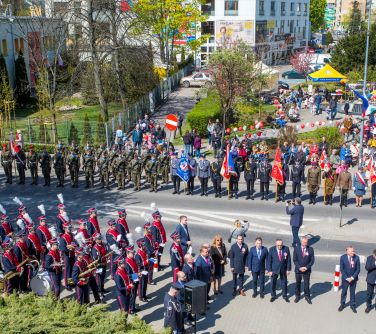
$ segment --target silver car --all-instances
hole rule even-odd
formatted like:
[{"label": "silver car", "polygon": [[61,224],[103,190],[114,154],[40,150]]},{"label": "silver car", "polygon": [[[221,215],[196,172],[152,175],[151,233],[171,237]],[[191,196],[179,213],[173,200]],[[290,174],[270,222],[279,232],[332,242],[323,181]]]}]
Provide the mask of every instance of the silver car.
[{"label": "silver car", "polygon": [[209,73],[198,72],[189,76],[182,78],[180,83],[186,88],[191,87],[201,87],[205,85],[207,86],[211,86],[212,84],[212,79]]}]

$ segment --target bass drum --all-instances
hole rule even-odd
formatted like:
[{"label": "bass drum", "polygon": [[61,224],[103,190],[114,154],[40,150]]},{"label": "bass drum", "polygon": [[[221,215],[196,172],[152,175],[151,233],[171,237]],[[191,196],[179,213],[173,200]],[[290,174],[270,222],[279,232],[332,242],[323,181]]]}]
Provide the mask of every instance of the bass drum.
[{"label": "bass drum", "polygon": [[52,285],[51,280],[49,276],[47,271],[44,271],[39,273],[34,277],[32,278],[30,282],[30,286],[33,292],[39,296],[45,296],[51,289]]}]

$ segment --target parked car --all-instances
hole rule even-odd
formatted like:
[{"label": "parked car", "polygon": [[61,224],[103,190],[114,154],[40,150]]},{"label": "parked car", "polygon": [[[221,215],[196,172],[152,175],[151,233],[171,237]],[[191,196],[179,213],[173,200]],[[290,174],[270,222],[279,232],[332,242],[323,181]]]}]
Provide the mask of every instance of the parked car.
[{"label": "parked car", "polygon": [[297,70],[291,70],[282,73],[282,77],[286,79],[305,79],[305,75],[296,71]]},{"label": "parked car", "polygon": [[278,88],[280,89],[289,90],[290,88],[289,84],[283,81],[278,81]]},{"label": "parked car", "polygon": [[209,86],[212,85],[212,78],[209,72],[199,72],[192,75],[182,78],[180,83],[186,88],[191,87],[201,87],[205,85]]}]

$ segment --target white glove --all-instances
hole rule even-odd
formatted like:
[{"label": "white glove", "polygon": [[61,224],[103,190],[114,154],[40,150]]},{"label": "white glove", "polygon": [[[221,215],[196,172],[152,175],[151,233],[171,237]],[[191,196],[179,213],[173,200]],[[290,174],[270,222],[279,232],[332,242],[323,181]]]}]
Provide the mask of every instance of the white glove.
[{"label": "white glove", "polygon": [[22,219],[18,219],[16,223],[18,227],[22,230],[25,228],[25,225]]},{"label": "white glove", "polygon": [[118,242],[120,241],[122,236],[120,235],[122,234],[119,234],[116,239],[117,243]]}]

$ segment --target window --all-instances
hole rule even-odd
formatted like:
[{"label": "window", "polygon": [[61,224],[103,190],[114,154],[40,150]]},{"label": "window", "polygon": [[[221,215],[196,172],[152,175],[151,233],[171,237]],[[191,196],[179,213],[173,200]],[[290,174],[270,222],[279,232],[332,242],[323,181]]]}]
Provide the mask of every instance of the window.
[{"label": "window", "polygon": [[[208,22],[203,22],[201,26],[201,33],[207,35],[214,35],[215,31],[214,26],[214,21],[206,21]],[[210,44],[210,41],[209,42]]]},{"label": "window", "polygon": [[307,16],[308,12],[308,7],[307,3],[304,3],[304,16]]},{"label": "window", "polygon": [[8,40],[4,39],[2,41],[2,53],[4,57],[8,56],[8,50],[7,41]]},{"label": "window", "polygon": [[15,52],[18,53],[19,49],[19,41],[16,37],[16,39],[14,39],[14,43],[15,47],[13,48],[15,48]]},{"label": "window", "polygon": [[224,15],[227,16],[237,16],[238,14],[238,0],[225,0],[225,10]]},{"label": "window", "polygon": [[301,15],[301,3],[297,3],[297,8],[296,9],[297,15]]},{"label": "window", "polygon": [[271,16],[275,16],[275,1],[271,1],[270,6],[270,14]]},{"label": "window", "polygon": [[294,20],[291,20],[290,23],[290,30],[289,31],[291,35],[294,31]]},{"label": "window", "polygon": [[285,5],[286,3],[285,2],[281,2],[281,16],[285,16]]},{"label": "window", "polygon": [[24,49],[24,40],[21,38],[19,38],[14,39],[14,49],[16,53],[19,53],[21,50],[23,53]]},{"label": "window", "polygon": [[302,36],[303,34],[303,39],[306,39],[306,27],[303,27],[303,31]]},{"label": "window", "polygon": [[205,15],[214,16],[215,14],[215,0],[206,0],[205,3],[202,4],[201,7],[202,14]]},{"label": "window", "polygon": [[285,22],[284,20],[281,20],[280,25],[280,34],[284,34],[284,30]]},{"label": "window", "polygon": [[259,1],[259,15],[262,16],[264,15],[264,1]]},{"label": "window", "polygon": [[294,5],[294,4],[292,1],[290,4],[290,15],[293,15],[291,16],[295,15],[294,8],[295,10]]},{"label": "window", "polygon": [[24,39],[22,38],[20,38],[20,51],[24,52]]}]

